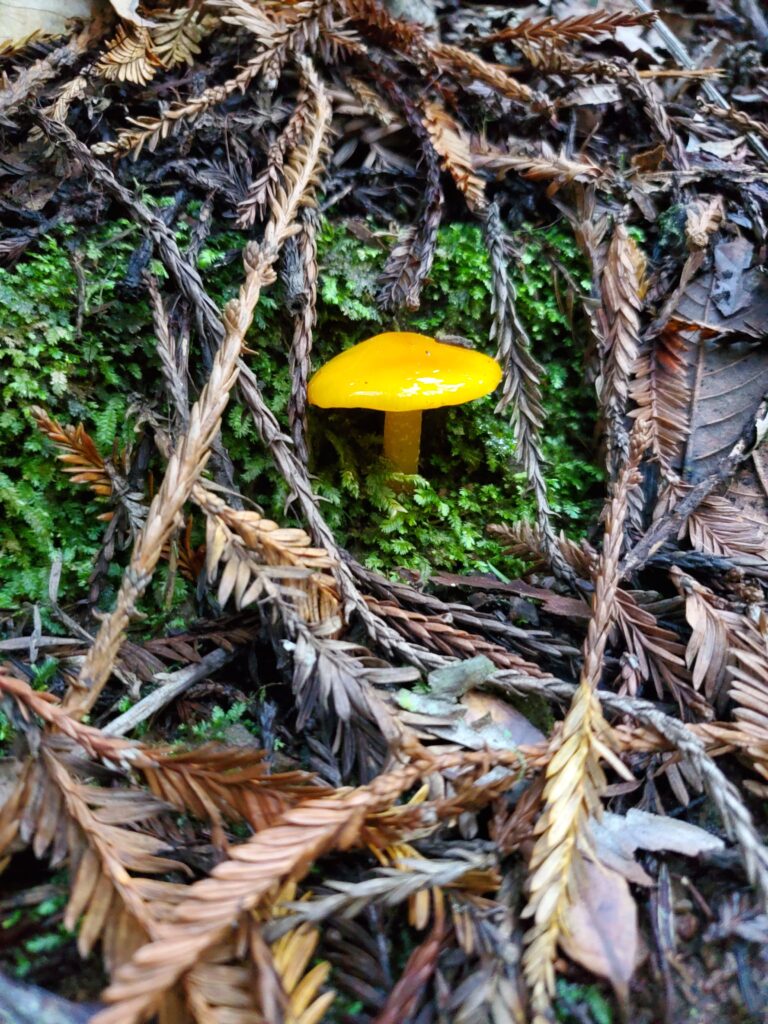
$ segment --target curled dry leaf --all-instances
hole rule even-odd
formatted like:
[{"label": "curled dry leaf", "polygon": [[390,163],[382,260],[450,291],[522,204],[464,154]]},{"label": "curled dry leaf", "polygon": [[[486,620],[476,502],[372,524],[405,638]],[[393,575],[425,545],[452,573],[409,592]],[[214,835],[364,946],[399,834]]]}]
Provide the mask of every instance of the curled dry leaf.
[{"label": "curled dry leaf", "polygon": [[654,814],[632,807],[624,816],[605,812],[600,822],[594,823],[594,834],[600,840],[625,856],[630,856],[638,849],[660,852],[665,851],[674,852],[693,857],[706,853],[722,851],[725,847],[723,840],[700,827],[678,819]]}]

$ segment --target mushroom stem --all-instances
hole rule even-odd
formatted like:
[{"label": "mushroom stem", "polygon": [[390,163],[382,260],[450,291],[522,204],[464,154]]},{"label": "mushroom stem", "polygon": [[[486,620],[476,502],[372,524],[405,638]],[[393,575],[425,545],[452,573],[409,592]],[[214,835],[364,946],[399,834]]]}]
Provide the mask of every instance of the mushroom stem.
[{"label": "mushroom stem", "polygon": [[394,412],[387,411],[385,415],[383,443],[384,457],[391,462],[397,472],[405,474],[414,474],[418,472],[422,415],[421,409],[416,411]]}]

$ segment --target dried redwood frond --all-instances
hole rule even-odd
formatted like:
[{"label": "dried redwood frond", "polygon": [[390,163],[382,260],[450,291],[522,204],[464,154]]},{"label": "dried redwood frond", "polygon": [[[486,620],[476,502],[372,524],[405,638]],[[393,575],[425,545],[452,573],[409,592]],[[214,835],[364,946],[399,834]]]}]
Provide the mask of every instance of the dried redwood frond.
[{"label": "dried redwood frond", "polygon": [[150,31],[155,54],[167,69],[183,63],[193,66],[195,56],[200,53],[200,43],[210,30],[197,12],[189,7],[152,14],[156,24]]},{"label": "dried redwood frond", "polygon": [[447,937],[449,928],[440,902],[433,926],[428,936],[411,953],[400,977],[388,996],[385,1004],[373,1020],[372,1024],[397,1024],[404,1020],[412,1019],[422,1002],[426,988],[436,970],[439,956]]},{"label": "dried redwood frond", "polygon": [[450,173],[455,183],[464,196],[470,209],[474,212],[481,212],[486,205],[485,190],[485,181],[475,172],[473,159],[467,134],[442,106],[435,102],[427,102],[424,106],[424,123],[433,146],[443,160],[445,169]]},{"label": "dried redwood frond", "polygon": [[[263,287],[275,280],[274,264],[287,237],[293,233],[293,225],[300,206],[312,202],[318,172],[325,154],[325,136],[332,113],[324,89],[307,60],[303,72],[311,84],[314,99],[312,127],[303,143],[298,146],[286,168],[285,186],[276,199],[261,242],[247,245],[243,254],[245,277],[237,297],[229,301],[223,311],[223,324],[219,327],[221,340],[207,381],[197,401],[190,411],[188,427],[168,461],[164,477],[147,514],[146,523],[135,544],[130,564],[123,577],[114,609],[102,622],[98,633],[81,669],[81,688],[72,695],[72,705],[82,714],[92,707],[108,678],[137,602],[150,583],[164,546],[177,529],[183,507],[197,488],[239,373],[242,347]],[[236,580],[244,581],[236,566]]]},{"label": "dried redwood frond", "polygon": [[94,69],[97,74],[110,81],[127,82],[138,85],[143,85],[150,81],[163,63],[153,48],[152,37],[148,29],[136,26],[127,29],[120,25],[116,35],[98,61]]},{"label": "dried redwood frond", "polygon": [[414,104],[394,82],[381,78],[380,83],[393,101],[402,111],[408,125],[418,140],[426,167],[426,184],[424,200],[417,221],[404,230],[388,258],[382,275],[377,301],[386,310],[395,311],[402,307],[412,310],[418,310],[422,285],[432,267],[437,241],[437,233],[442,220],[444,201],[440,180],[440,169],[436,150]]},{"label": "dried redwood frond", "polygon": [[602,330],[601,373],[596,385],[606,420],[608,467],[614,478],[618,467],[627,458],[629,440],[626,419],[630,383],[635,367],[640,347],[640,313],[642,309],[644,258],[637,245],[629,235],[624,224],[619,222],[615,227],[609,247],[601,284],[603,304],[598,314]]},{"label": "dried redwood frond", "polygon": [[[312,52],[325,28],[329,10],[328,0],[315,0],[307,7],[302,6],[291,19],[272,21],[265,13],[246,4],[239,5],[245,9],[244,17],[258,20],[258,26],[266,25],[259,37],[259,50],[236,75],[219,85],[211,86],[198,95],[184,102],[173,103],[160,117],[143,116],[128,119],[129,127],[122,129],[115,140],[99,143],[92,147],[92,153],[99,155],[125,155],[130,152],[135,159],[145,145],[153,152],[161,141],[172,135],[182,127],[194,124],[204,113],[225,100],[235,92],[244,91],[259,77],[275,81],[289,57]],[[232,18],[237,18],[237,12],[231,13]]]},{"label": "dried redwood frond", "polygon": [[558,944],[566,931],[569,910],[575,901],[578,883],[586,862],[595,855],[589,820],[602,814],[601,796],[606,783],[601,761],[607,758],[615,768],[621,765],[611,751],[611,732],[594,691],[600,680],[608,637],[614,621],[619,580],[619,562],[630,493],[638,475],[638,467],[648,442],[648,428],[640,423],[635,428],[629,459],[622,469],[613,495],[606,508],[603,549],[595,578],[592,613],[584,645],[584,661],[580,681],[547,765],[543,813],[536,826],[537,838],[531,857],[529,878],[530,896],[523,915],[534,920],[526,936],[523,968],[530,991],[535,1024],[543,1024],[549,1017],[555,986],[555,961]]},{"label": "dried redwood frond", "polygon": [[575,15],[559,20],[550,16],[539,20],[527,18],[516,24],[479,38],[476,42],[483,45],[495,42],[515,41],[520,39],[532,42],[545,42],[560,45],[582,39],[592,40],[599,34],[612,34],[619,28],[641,25],[646,26],[652,25],[657,16],[655,12],[648,14],[639,12],[623,11],[611,12],[596,11],[581,15]]},{"label": "dried redwood frond", "polygon": [[366,600],[371,610],[388,621],[404,636],[428,648],[452,657],[469,657],[481,654],[485,655],[499,668],[517,669],[534,677],[546,677],[548,673],[505,648],[486,640],[474,633],[470,633],[446,622],[443,617],[436,615],[431,616],[420,612],[404,609],[394,602],[377,600],[370,597]]},{"label": "dried redwood frond", "polygon": [[728,697],[738,705],[733,717],[768,728],[768,630],[762,616],[757,624],[745,615],[726,608],[711,590],[675,567],[670,575],[686,601],[686,618],[692,632],[686,651],[686,658],[692,670],[693,685],[703,691],[712,704],[722,709]]},{"label": "dried redwood frond", "polygon": [[690,413],[691,391],[687,378],[687,354],[689,343],[684,333],[670,325],[654,340],[650,349],[639,354],[634,365],[634,379],[629,382],[628,394],[637,407],[629,413],[634,418],[647,418],[651,427],[651,447],[666,480],[676,479],[690,428]]},{"label": "dried redwood frond", "polygon": [[301,878],[320,855],[334,849],[347,849],[365,839],[366,817],[392,806],[400,794],[412,784],[419,773],[411,769],[401,769],[379,777],[369,786],[310,800],[286,812],[273,827],[265,829],[246,842],[231,849],[229,858],[213,869],[211,876],[187,888],[187,897],[163,927],[162,936],[143,947],[133,959],[119,968],[103,998],[108,1005],[94,1017],[94,1024],[134,1024],[153,1011],[163,997],[184,973],[204,961],[213,949],[230,935],[234,923],[259,906],[280,883]]},{"label": "dried redwood frond", "polygon": [[764,524],[759,517],[753,518],[748,510],[741,510],[726,497],[710,495],[700,503],[696,510],[688,517],[680,535],[687,533],[692,545],[698,550],[718,556],[737,557],[743,554],[757,556],[768,561],[768,534]]},{"label": "dried redwood frond", "polygon": [[459,46],[445,43],[438,43],[431,46],[430,55],[441,72],[449,71],[458,77],[466,76],[470,81],[483,83],[502,96],[521,103],[530,103],[535,100],[544,101],[544,97],[538,96],[527,86],[513,78],[503,66],[492,64]]},{"label": "dried redwood frond", "polygon": [[61,452],[56,458],[64,464],[63,471],[69,475],[73,483],[87,484],[94,494],[100,497],[110,497],[113,492],[113,481],[109,474],[104,460],[94,442],[81,423],[76,426],[63,425],[50,417],[41,407],[31,407],[31,412],[39,428]]},{"label": "dried redwood frond", "polygon": [[255,831],[269,826],[290,807],[317,794],[321,785],[312,774],[301,771],[272,773],[263,751],[237,748],[231,749],[204,746],[187,751],[162,750],[143,748],[133,762],[156,796],[171,805],[220,827],[224,820],[248,822]]},{"label": "dried redwood frond", "polygon": [[681,708],[687,707],[696,712],[699,717],[711,717],[712,711],[708,704],[692,689],[690,673],[686,665],[684,645],[675,633],[659,624],[655,616],[647,609],[639,605],[631,593],[623,590],[617,590],[616,621],[622,632],[628,651],[635,660],[637,673],[640,679],[653,682],[657,696],[661,699],[666,691],[676,699]]},{"label": "dried redwood frond", "polygon": [[516,153],[508,153],[498,149],[490,148],[476,157],[474,162],[476,168],[495,171],[500,175],[510,170],[514,170],[530,180],[552,180],[547,195],[552,195],[564,184],[574,182],[589,182],[603,177],[605,172],[588,158],[580,160],[569,159],[563,153],[557,154],[548,143],[542,143],[539,152],[530,154]]},{"label": "dried redwood frond", "polygon": [[485,231],[493,279],[491,340],[497,345],[497,358],[504,370],[502,395],[496,409],[497,413],[509,410],[515,436],[517,460],[524,469],[528,483],[535,496],[539,529],[548,561],[559,577],[574,582],[574,573],[562,555],[555,533],[543,469],[544,461],[541,443],[541,431],[544,424],[544,408],[541,393],[542,368],[532,355],[530,340],[517,312],[513,285],[509,277],[504,248],[504,234],[498,206],[494,201],[486,210]]},{"label": "dried redwood frond", "polygon": [[337,628],[340,621],[340,606],[336,582],[329,571],[335,564],[325,549],[312,547],[309,536],[302,529],[284,528],[254,512],[233,510],[209,494],[207,498],[206,565],[209,579],[214,579],[223,566],[218,588],[218,600],[223,605],[233,595],[237,607],[241,608],[255,601],[264,593],[270,579],[294,592],[296,598],[292,602],[302,620],[315,624],[325,623],[329,629]]},{"label": "dried redwood frond", "polygon": [[251,227],[273,202],[283,174],[286,154],[299,142],[307,126],[309,110],[309,98],[306,92],[299,96],[296,106],[286,126],[268,150],[266,167],[249,185],[247,197],[238,204],[238,226],[242,228]]}]

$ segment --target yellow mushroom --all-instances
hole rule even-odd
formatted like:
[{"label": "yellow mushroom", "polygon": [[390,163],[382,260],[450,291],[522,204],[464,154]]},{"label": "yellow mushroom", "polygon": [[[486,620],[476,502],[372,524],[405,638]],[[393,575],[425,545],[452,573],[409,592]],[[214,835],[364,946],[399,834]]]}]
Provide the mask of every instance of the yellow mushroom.
[{"label": "yellow mushroom", "polygon": [[450,405],[459,405],[490,393],[499,384],[502,374],[499,364],[487,355],[453,345],[442,343],[423,335],[405,332],[388,332],[364,341],[336,356],[317,371],[308,384],[308,402],[321,408],[364,408],[385,411],[384,455],[400,473],[413,474],[418,472],[422,411]]}]

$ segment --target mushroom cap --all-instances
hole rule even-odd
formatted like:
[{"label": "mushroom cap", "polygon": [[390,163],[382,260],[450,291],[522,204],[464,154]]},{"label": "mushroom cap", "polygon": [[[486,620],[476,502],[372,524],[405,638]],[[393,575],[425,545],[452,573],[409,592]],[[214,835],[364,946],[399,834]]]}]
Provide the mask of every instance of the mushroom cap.
[{"label": "mushroom cap", "polygon": [[318,370],[308,384],[308,399],[311,404],[325,408],[363,408],[394,412],[424,410],[465,403],[490,393],[500,382],[502,375],[500,364],[485,354],[437,341],[421,334],[404,332],[388,332],[362,342],[336,356]]}]

